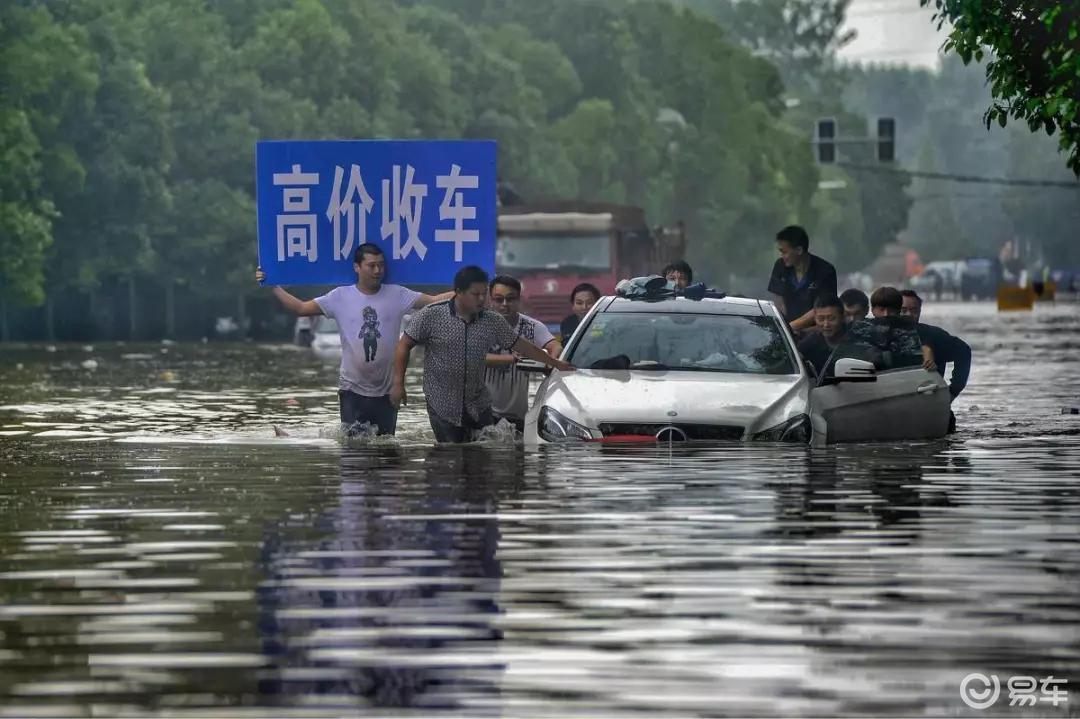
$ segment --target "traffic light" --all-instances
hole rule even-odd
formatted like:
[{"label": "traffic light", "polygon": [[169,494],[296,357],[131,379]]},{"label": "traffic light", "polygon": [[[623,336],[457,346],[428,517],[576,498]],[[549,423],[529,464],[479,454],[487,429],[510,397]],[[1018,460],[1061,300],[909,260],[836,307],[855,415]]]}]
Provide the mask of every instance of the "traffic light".
[{"label": "traffic light", "polygon": [[893,162],[895,159],[895,149],[896,123],[894,118],[882,117],[877,119],[877,157],[879,162]]},{"label": "traffic light", "polygon": [[822,164],[831,164],[836,162],[836,123],[835,119],[829,118],[817,119],[815,131],[815,142],[817,149],[817,154],[818,162]]}]

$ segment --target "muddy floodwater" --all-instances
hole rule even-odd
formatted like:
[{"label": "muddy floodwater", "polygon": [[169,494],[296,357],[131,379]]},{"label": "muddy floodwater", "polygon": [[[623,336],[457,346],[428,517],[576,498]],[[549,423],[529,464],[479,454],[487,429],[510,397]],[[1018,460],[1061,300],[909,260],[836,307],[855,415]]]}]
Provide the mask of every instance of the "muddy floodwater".
[{"label": "muddy floodwater", "polygon": [[1080,415],[1062,414],[1063,405],[1080,405],[1080,305],[1039,306],[1035,312],[1000,315],[988,304],[928,304],[923,319],[958,333],[973,345],[974,363],[969,389],[954,403],[960,433],[931,443],[842,446],[820,450],[778,445],[726,444],[638,448],[581,446],[529,451],[500,435],[479,446],[433,446],[416,377],[395,440],[342,442],[336,431],[336,367],[297,347],[253,344],[0,345],[0,716],[862,716],[1077,716],[1080,711]]}]

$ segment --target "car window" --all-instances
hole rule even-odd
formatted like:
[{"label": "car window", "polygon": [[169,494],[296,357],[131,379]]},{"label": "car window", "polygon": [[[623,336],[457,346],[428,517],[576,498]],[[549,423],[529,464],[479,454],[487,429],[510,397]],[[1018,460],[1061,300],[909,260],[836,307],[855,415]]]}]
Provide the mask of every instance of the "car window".
[{"label": "car window", "polygon": [[796,374],[797,370],[781,330],[772,318],[729,315],[643,312],[596,313],[571,352],[569,360],[578,367],[596,369],[619,369],[707,371],[764,374]]}]

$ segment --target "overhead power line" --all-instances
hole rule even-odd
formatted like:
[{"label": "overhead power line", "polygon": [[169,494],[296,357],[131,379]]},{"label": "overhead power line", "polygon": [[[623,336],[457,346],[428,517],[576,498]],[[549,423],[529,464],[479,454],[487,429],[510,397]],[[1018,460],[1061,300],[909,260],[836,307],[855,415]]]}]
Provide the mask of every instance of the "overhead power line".
[{"label": "overhead power line", "polygon": [[884,174],[899,174],[917,178],[967,183],[1030,187],[1048,187],[1070,189],[1080,191],[1080,181],[1073,182],[1042,179],[1029,179],[979,176],[932,172],[913,171],[887,166],[837,162],[836,166],[854,170]]}]

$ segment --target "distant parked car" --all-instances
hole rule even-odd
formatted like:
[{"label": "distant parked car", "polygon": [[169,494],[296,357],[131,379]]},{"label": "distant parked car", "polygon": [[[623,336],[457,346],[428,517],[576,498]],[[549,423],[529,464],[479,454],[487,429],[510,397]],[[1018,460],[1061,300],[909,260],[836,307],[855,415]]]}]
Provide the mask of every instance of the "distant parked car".
[{"label": "distant parked car", "polygon": [[316,327],[320,318],[316,316],[301,316],[296,318],[294,325],[294,331],[293,340],[296,345],[303,347],[310,347],[314,338]]},{"label": "distant parked car", "polygon": [[962,299],[994,299],[997,295],[997,290],[1001,277],[1001,270],[1000,263],[994,260],[986,258],[973,258],[965,261],[960,280],[960,291]]},{"label": "distant parked car", "polygon": [[1072,269],[1053,269],[1050,273],[1050,278],[1056,285],[1058,292],[1073,293],[1080,291],[1080,268],[1074,268]]},{"label": "distant parked car", "polygon": [[927,264],[922,273],[910,279],[908,284],[918,292],[940,299],[943,294],[959,295],[961,290],[961,279],[965,265],[965,261],[934,261]]},{"label": "distant parked car", "polygon": [[330,357],[341,356],[342,348],[338,323],[333,319],[325,317],[319,317],[316,326],[311,344],[311,348],[315,354],[321,357]]}]

